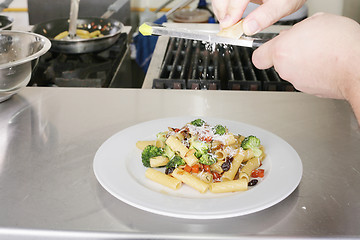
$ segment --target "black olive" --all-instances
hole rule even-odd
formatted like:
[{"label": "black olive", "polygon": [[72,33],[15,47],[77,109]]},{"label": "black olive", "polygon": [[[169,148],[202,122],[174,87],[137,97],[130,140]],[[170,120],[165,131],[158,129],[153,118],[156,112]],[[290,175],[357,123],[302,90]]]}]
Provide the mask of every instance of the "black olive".
[{"label": "black olive", "polygon": [[229,170],[231,166],[229,161],[225,161],[221,166],[222,170],[225,171],[225,172]]},{"label": "black olive", "polygon": [[165,173],[166,174],[168,175],[172,173],[175,169],[175,167],[169,167],[171,168],[166,168]]},{"label": "black olive", "polygon": [[248,186],[255,186],[258,182],[258,180],[256,179],[252,179],[248,184]]}]

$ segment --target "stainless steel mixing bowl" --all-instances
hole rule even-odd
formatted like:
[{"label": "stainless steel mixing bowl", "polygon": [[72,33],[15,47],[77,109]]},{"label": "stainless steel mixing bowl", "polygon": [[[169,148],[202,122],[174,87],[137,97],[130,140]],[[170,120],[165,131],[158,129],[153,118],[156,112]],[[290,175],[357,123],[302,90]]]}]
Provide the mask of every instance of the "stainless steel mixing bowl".
[{"label": "stainless steel mixing bowl", "polygon": [[27,85],[30,80],[32,71],[32,61],[36,60],[50,49],[52,43],[45,37],[37,34],[26,32],[2,30],[4,31],[0,31],[0,102],[5,101],[21,89]]}]

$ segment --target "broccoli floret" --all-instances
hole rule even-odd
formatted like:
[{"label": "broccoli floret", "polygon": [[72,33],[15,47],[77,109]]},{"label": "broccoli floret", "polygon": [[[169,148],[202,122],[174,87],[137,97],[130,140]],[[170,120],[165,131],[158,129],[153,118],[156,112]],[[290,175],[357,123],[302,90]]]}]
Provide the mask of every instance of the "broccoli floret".
[{"label": "broccoli floret", "polygon": [[217,160],[213,155],[207,154],[203,154],[199,159],[199,163],[206,165],[211,165],[217,162]]},{"label": "broccoli floret", "polygon": [[262,153],[262,150],[258,147],[260,147],[260,139],[255,136],[249,135],[251,136],[246,137],[242,142],[241,147],[246,150],[248,149],[252,149],[255,157],[259,157]]},{"label": "broccoli floret", "polygon": [[199,160],[199,163],[207,165],[209,165],[213,164],[217,162],[217,160],[214,156],[209,154],[209,149],[210,147],[208,143],[206,142],[205,142],[192,139],[190,141],[190,148],[188,149],[194,149],[196,150],[194,154],[196,158],[200,159]]},{"label": "broccoli floret", "polygon": [[195,140],[193,139],[194,138],[190,139],[190,145],[189,149],[194,149],[197,151],[195,152],[200,152],[201,154],[206,153],[208,152],[209,148],[209,144],[205,142],[201,141]]},{"label": "broccoli floret", "polygon": [[217,125],[213,128],[213,132],[216,134],[223,135],[226,133],[226,127],[225,127],[221,125]]},{"label": "broccoli floret", "polygon": [[205,121],[201,119],[195,119],[197,120],[193,120],[191,123],[192,125],[200,127],[204,125],[205,123]]},{"label": "broccoli floret", "polygon": [[175,156],[175,152],[167,145],[165,145],[164,152],[163,151],[163,156],[168,157],[166,158],[171,159]]},{"label": "broccoli floret", "polygon": [[176,155],[167,163],[166,168],[175,168],[182,165],[185,165],[186,163],[180,156]]},{"label": "broccoli floret", "polygon": [[197,150],[194,154],[195,157],[199,159],[199,157],[200,159],[203,154],[202,152],[198,151]]},{"label": "broccoli floret", "polygon": [[164,132],[160,132],[156,135],[157,137],[157,139],[163,142],[167,141],[166,140],[166,133]]},{"label": "broccoli floret", "polygon": [[149,146],[146,146],[142,153],[142,162],[145,167],[150,167],[150,158],[157,157],[157,156],[161,156],[163,153],[163,149],[152,145],[147,145]]},{"label": "broccoli floret", "polygon": [[206,142],[195,140],[193,139],[194,138],[190,139],[190,145],[189,149],[194,149],[196,150],[194,154],[198,159],[204,154],[207,154],[209,150],[209,144]]}]

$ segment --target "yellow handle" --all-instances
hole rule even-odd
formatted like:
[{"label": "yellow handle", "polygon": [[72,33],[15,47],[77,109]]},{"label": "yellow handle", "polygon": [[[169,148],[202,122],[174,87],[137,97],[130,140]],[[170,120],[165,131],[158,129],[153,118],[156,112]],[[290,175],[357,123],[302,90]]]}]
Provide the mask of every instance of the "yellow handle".
[{"label": "yellow handle", "polygon": [[152,35],[153,31],[152,27],[145,23],[144,23],[139,27],[139,31],[142,35],[147,36],[148,36]]}]

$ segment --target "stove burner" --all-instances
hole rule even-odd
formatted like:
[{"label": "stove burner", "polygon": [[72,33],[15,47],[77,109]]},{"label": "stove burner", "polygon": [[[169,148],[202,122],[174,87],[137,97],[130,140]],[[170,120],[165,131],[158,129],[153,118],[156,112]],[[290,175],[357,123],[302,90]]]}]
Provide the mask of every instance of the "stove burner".
[{"label": "stove burner", "polygon": [[[222,46],[218,45],[210,46],[199,41],[175,38],[170,38],[168,46],[158,79],[153,79],[153,88],[168,89],[197,89],[220,90],[251,90],[255,91],[259,90],[268,91],[295,91],[294,87],[288,82],[281,79],[274,69],[260,70],[256,68],[251,61],[253,50],[249,48],[234,46]],[[268,38],[273,37],[273,34],[259,34],[258,37]]]},{"label": "stove burner", "polygon": [[40,58],[38,64],[33,73],[29,86],[48,86],[71,87],[110,87],[112,80],[116,77],[116,73],[118,66],[126,51],[127,45],[127,34],[121,34],[118,41],[108,49],[97,53],[75,54],[68,54],[52,52],[50,51]]}]

